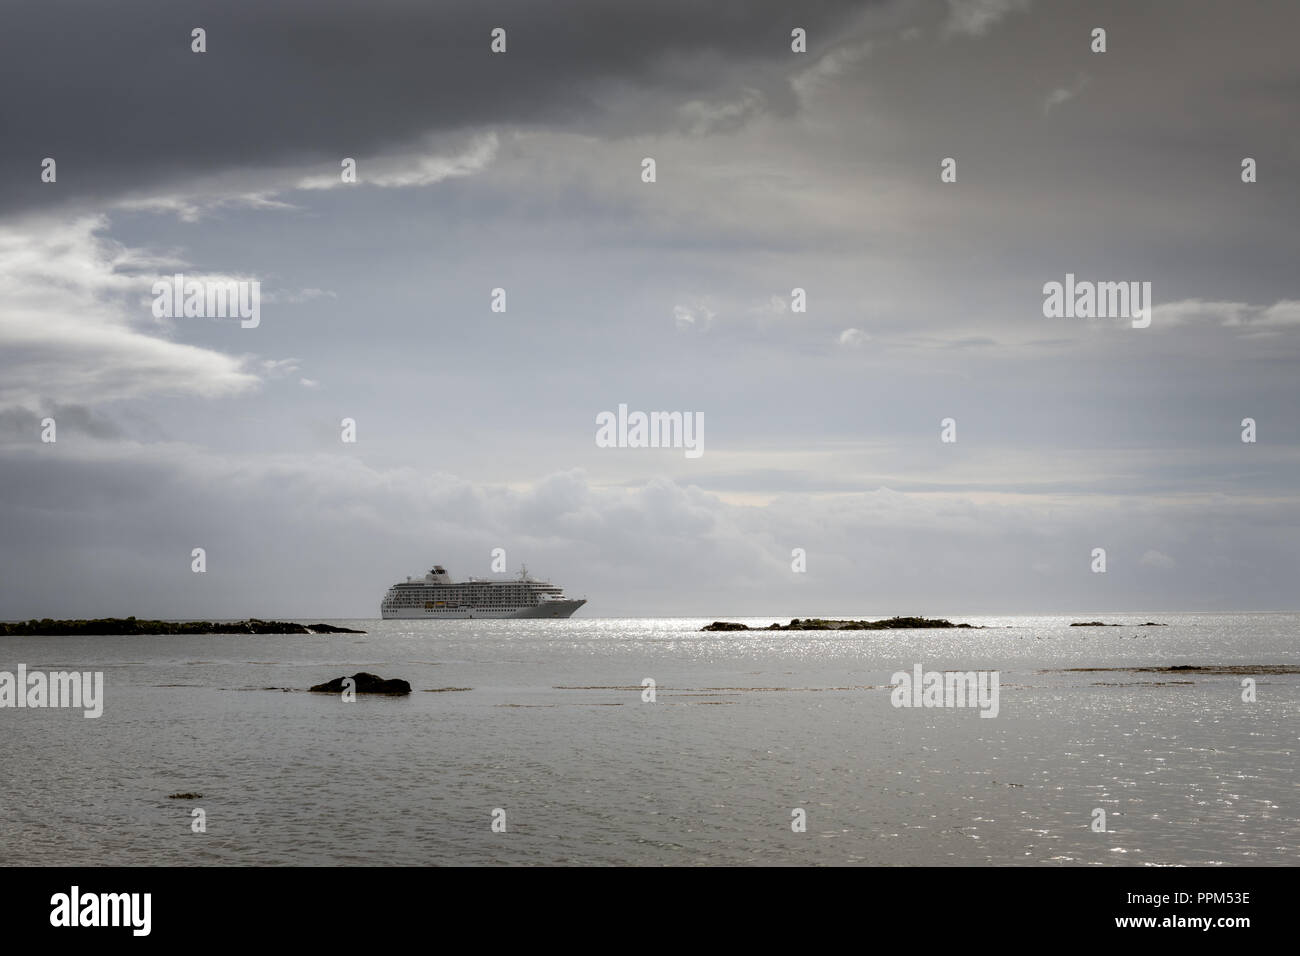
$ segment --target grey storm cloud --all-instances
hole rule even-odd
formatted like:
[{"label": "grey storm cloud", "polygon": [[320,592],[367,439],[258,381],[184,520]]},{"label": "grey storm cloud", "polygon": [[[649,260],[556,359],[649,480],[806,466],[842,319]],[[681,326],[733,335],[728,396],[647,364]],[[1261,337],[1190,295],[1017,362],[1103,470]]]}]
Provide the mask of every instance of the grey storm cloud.
[{"label": "grey storm cloud", "polygon": [[[620,133],[641,132],[676,121],[670,109],[619,109],[617,93],[650,87],[667,100],[707,92],[723,82],[736,63],[765,61],[789,47],[791,27],[805,27],[813,54],[869,4],[816,0],[793,7],[777,0],[707,3],[673,0],[651,3],[568,2],[432,3],[425,0],[227,0],[185,3],[145,0],[124,7],[95,1],[7,3],[0,38],[0,74],[9,93],[0,99],[0,124],[7,145],[0,157],[0,213],[50,202],[39,181],[39,162],[48,155],[59,163],[60,199],[107,196],[214,172],[236,164],[301,164],[399,147],[421,135],[495,123]],[[767,109],[791,111],[795,105],[788,85],[772,82],[762,92]],[[507,54],[489,52],[490,32],[498,26],[507,29]],[[207,53],[191,52],[190,30],[206,30]],[[766,83],[757,69],[750,85]]]}]

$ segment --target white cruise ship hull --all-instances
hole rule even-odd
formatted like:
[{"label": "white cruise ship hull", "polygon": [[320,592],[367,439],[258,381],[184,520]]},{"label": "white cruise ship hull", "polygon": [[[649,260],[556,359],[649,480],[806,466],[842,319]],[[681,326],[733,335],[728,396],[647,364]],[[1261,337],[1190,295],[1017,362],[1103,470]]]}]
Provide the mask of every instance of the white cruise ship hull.
[{"label": "white cruise ship hull", "polygon": [[439,607],[385,608],[381,611],[382,619],[421,619],[425,620],[502,619],[534,618],[557,619],[568,618],[587,601],[581,599],[548,600],[537,605],[512,608]]}]

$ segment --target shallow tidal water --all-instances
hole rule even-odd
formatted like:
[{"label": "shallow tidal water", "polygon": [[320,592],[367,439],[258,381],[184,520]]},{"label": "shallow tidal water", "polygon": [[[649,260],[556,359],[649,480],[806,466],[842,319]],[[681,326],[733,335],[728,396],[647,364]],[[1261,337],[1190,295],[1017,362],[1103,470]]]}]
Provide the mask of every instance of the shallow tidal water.
[{"label": "shallow tidal water", "polygon": [[[79,710],[0,709],[0,864],[130,865],[435,864],[1294,865],[1300,861],[1300,811],[1296,804],[1299,674],[1258,674],[1255,703],[1242,702],[1241,675],[1065,670],[1183,665],[1300,665],[1300,615],[1087,614],[1066,617],[956,617],[988,630],[852,632],[699,632],[708,619],[601,619],[439,622],[331,621],[368,631],[358,635],[0,638],[0,670],[100,670],[105,680],[104,716],[87,720]],[[892,707],[890,677],[919,663],[927,670],[997,670],[1000,677],[999,715],[981,719],[979,710]],[[353,704],[306,687],[361,670],[410,681],[414,693],[400,698],[359,696]],[[1069,620],[1166,621],[1169,627],[1069,628]],[[791,831],[793,809],[806,810],[807,832]],[[206,833],[191,832],[193,809],[205,812]],[[1105,810],[1108,833],[1093,832],[1094,809]],[[656,701],[642,701],[644,678],[656,681]],[[497,807],[505,811],[506,833],[490,827]]]}]

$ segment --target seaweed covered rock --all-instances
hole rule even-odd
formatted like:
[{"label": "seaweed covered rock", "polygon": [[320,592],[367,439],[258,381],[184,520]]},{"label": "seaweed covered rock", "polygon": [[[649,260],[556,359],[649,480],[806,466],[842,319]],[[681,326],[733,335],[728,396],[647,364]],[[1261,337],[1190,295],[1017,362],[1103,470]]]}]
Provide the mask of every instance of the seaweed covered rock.
[{"label": "seaweed covered rock", "polygon": [[[411,693],[411,686],[407,681],[399,679],[384,679],[366,672],[360,672],[349,678],[354,682],[353,690],[357,693],[404,695]],[[345,690],[344,681],[350,679],[345,677],[340,677],[326,683],[312,686],[310,692],[341,693]]]},{"label": "seaweed covered rock", "polygon": [[[870,630],[952,628],[973,628],[977,626],[966,624],[955,624],[943,619],[929,619],[921,617],[896,617],[875,621],[862,620],[804,619],[795,618],[787,625],[771,624],[764,630]],[[702,628],[703,631],[728,631],[751,630],[748,626],[740,623],[716,621]]]}]

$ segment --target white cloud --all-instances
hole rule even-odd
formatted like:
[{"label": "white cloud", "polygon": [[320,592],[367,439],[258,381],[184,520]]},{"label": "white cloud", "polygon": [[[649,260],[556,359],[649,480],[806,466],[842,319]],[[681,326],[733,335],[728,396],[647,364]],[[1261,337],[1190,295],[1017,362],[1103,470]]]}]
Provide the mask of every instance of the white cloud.
[{"label": "white cloud", "polygon": [[1188,299],[1156,306],[1153,312],[1153,327],[1189,326],[1196,325],[1233,329],[1245,334],[1277,334],[1300,326],[1300,300],[1280,300],[1268,306],[1255,305],[1239,302]]},{"label": "white cloud", "polygon": [[272,303],[301,304],[322,298],[330,298],[337,299],[336,292],[314,288],[305,288],[294,292],[277,293],[273,292],[266,292],[261,295],[261,302],[265,304]]},{"label": "white cloud", "polygon": [[874,46],[870,41],[859,41],[837,47],[818,58],[812,66],[793,76],[790,80],[791,87],[801,99],[806,99],[830,82],[847,73],[855,66],[869,56]]},{"label": "white cloud", "polygon": [[197,222],[206,215],[223,208],[237,208],[271,210],[286,210],[298,208],[292,204],[272,198],[273,193],[255,192],[225,196],[175,195],[140,196],[124,199],[112,204],[117,208],[132,212],[169,213],[186,222]]},{"label": "white cloud", "polygon": [[1158,550],[1151,549],[1146,551],[1141,557],[1139,561],[1139,565],[1160,569],[1170,569],[1176,566],[1176,561],[1168,555]]},{"label": "white cloud", "polygon": [[869,340],[869,336],[861,330],[856,328],[850,328],[843,331],[840,335],[838,340],[840,345],[850,348],[859,348]]},{"label": "white cloud", "polygon": [[1054,108],[1065,103],[1079,95],[1088,84],[1091,78],[1085,74],[1079,74],[1074,84],[1069,87],[1059,87],[1051,91],[1044,100],[1044,113],[1048,113]]},{"label": "white cloud", "polygon": [[269,378],[279,378],[291,376],[297,374],[301,371],[298,358],[287,358],[278,360],[262,360],[261,365],[265,375]]},{"label": "white cloud", "polygon": [[707,328],[718,313],[704,303],[697,302],[690,304],[678,304],[674,306],[673,311],[676,324],[679,329],[685,329],[697,327]]},{"label": "white cloud", "polygon": [[[451,154],[428,152],[387,157],[357,158],[357,184],[393,188],[431,185],[449,178],[470,175],[484,169],[495,157],[499,143],[495,133],[487,133],[474,138],[465,150]],[[328,173],[305,177],[297,181],[296,188],[306,190],[330,189],[343,186],[340,167]]]},{"label": "white cloud", "polygon": [[736,130],[761,114],[766,106],[766,99],[759,90],[748,88],[735,98],[714,101],[694,100],[682,104],[677,110],[687,132],[696,136]]},{"label": "white cloud", "polygon": [[1030,0],[948,0],[949,16],[945,24],[945,31],[951,33],[959,33],[974,36],[983,36],[999,21],[1014,12],[1022,12],[1029,9]]},{"label": "white cloud", "polygon": [[182,187],[130,194],[113,202],[111,208],[134,212],[173,214],[183,221],[196,222],[224,209],[291,210],[302,208],[281,197],[294,191],[317,191],[349,186],[372,186],[392,188],[429,186],[447,179],[475,174],[490,165],[498,151],[498,137],[493,131],[476,135],[458,149],[431,140],[414,149],[389,155],[357,157],[357,183],[348,185],[341,180],[341,158],[327,170],[305,176],[296,168],[238,169],[191,180]]},{"label": "white cloud", "polygon": [[[163,338],[144,295],[151,285],[158,258],[109,240],[102,234],[109,224],[103,216],[88,216],[68,222],[30,219],[0,225],[0,380],[0,407],[34,410],[53,403],[83,405],[160,394],[188,394],[212,397],[233,395],[255,388],[259,380],[243,358]],[[247,338],[238,345],[248,348]]]}]

